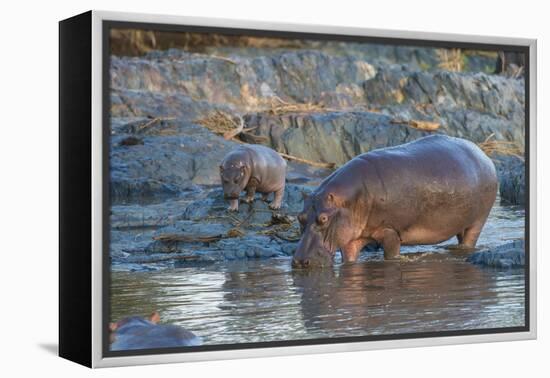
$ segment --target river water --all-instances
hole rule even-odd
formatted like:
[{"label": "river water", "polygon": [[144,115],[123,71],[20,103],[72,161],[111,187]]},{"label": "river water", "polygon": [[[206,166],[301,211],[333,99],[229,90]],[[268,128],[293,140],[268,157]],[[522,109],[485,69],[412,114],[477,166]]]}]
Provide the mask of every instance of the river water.
[{"label": "river water", "polygon": [[[204,344],[225,344],[350,336],[378,335],[523,326],[525,317],[525,278],[523,269],[504,270],[476,266],[464,261],[468,253],[447,247],[456,241],[436,246],[403,247],[401,262],[383,262],[381,251],[364,253],[358,263],[346,265],[337,262],[333,268],[296,271],[290,268],[290,258],[252,259],[168,269],[149,272],[111,272],[111,320],[117,320],[130,315],[146,315],[155,310],[159,311],[163,322],[181,325],[202,337]],[[506,240],[521,238],[524,232],[524,212],[520,208],[495,206],[479,240],[478,247],[503,244]]]}]

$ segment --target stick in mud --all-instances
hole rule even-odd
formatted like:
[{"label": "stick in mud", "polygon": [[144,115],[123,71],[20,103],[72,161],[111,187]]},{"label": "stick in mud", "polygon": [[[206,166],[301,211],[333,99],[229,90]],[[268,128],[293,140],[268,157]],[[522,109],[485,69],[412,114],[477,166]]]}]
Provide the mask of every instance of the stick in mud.
[{"label": "stick in mud", "polygon": [[223,235],[201,236],[193,236],[178,234],[162,234],[153,237],[153,240],[164,242],[213,242],[221,240],[223,237]]}]

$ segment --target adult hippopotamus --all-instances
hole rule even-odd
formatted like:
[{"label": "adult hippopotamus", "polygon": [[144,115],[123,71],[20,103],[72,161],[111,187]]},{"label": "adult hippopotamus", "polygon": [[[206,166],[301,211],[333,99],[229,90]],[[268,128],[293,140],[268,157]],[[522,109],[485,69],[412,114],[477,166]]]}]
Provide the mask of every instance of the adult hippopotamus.
[{"label": "adult hippopotamus", "polygon": [[110,333],[110,341],[111,345],[110,349],[114,351],[121,350],[148,349],[172,347],[195,346],[202,344],[202,340],[197,336],[191,332],[179,326],[159,324],[160,318],[158,312],[154,312],[149,318],[145,318],[138,316],[133,316],[125,318],[117,322],[110,323],[109,327]]},{"label": "adult hippopotamus", "polygon": [[220,174],[225,198],[229,200],[230,204],[229,211],[238,211],[239,195],[244,190],[248,191],[244,202],[249,203],[253,202],[255,193],[258,192],[263,194],[263,200],[267,200],[269,194],[274,192],[274,199],[268,208],[277,209],[281,208],[285,185],[286,162],[277,152],[267,147],[259,145],[242,145],[229,152],[224,158],[220,166]]},{"label": "adult hippopotamus", "polygon": [[375,150],[355,157],[325,179],[309,198],[305,199],[303,212],[298,216],[303,232],[292,262],[295,267],[331,264],[336,250],[340,248],[344,262],[354,262],[365,244],[377,242],[384,248],[384,259],[395,259],[399,257],[401,245],[437,244],[456,236],[460,246],[474,248],[478,238],[496,198],[497,188],[497,178],[494,165],[479,147],[467,140],[434,134],[403,145]]}]

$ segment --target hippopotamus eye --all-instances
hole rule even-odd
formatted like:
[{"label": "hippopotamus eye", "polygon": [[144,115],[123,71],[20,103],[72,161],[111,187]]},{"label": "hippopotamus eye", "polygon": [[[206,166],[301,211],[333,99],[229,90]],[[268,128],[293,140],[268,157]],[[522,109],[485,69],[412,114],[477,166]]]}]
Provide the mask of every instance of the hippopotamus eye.
[{"label": "hippopotamus eye", "polygon": [[321,225],[325,224],[328,220],[328,216],[325,214],[320,214],[317,219],[319,224]]},{"label": "hippopotamus eye", "polygon": [[236,184],[240,181],[237,179],[235,179],[234,182]]},{"label": "hippopotamus eye", "polygon": [[226,184],[229,183],[229,180],[225,179],[222,181]]}]

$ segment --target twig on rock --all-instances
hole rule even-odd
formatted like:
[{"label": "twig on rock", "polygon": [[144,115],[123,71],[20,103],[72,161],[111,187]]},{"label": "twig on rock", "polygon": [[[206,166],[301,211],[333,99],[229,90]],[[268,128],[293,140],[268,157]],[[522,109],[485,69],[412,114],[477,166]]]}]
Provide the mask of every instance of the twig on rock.
[{"label": "twig on rock", "polygon": [[239,123],[237,127],[232,130],[228,131],[223,134],[224,138],[224,139],[228,140],[232,139],[243,132],[244,126],[244,121],[242,117],[241,116],[237,116],[239,120]]},{"label": "twig on rock", "polygon": [[173,120],[177,119],[175,118],[177,117],[156,117],[144,124],[139,126],[137,129],[138,132],[140,132],[152,126],[158,122]]},{"label": "twig on rock", "polygon": [[440,124],[436,122],[431,121],[415,120],[410,120],[394,119],[390,121],[390,123],[395,124],[402,124],[410,126],[420,130],[427,131],[433,131],[437,130],[440,126]]},{"label": "twig on rock", "polygon": [[153,240],[164,242],[213,242],[218,241],[223,238],[223,235],[199,236],[193,236],[182,234],[175,234],[161,234],[153,237]]},{"label": "twig on rock", "polygon": [[282,157],[287,159],[290,160],[295,161],[313,166],[324,168],[332,169],[334,168],[336,164],[334,163],[328,163],[316,162],[309,160],[297,157],[290,155],[284,153],[278,152]]}]

